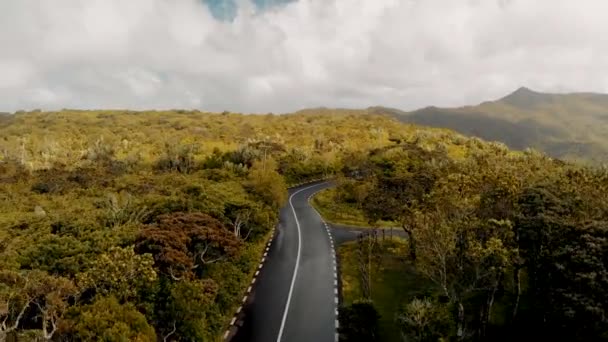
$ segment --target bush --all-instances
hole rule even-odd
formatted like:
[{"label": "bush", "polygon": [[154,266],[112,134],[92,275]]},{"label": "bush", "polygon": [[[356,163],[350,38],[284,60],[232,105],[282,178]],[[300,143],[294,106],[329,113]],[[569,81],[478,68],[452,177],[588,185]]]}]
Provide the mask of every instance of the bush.
[{"label": "bush", "polygon": [[368,342],[379,341],[378,330],[378,324],[380,316],[378,312],[371,301],[363,300],[361,301],[355,301],[353,304],[340,308],[339,313],[339,317],[340,325],[339,329],[340,339],[341,342]]},{"label": "bush", "polygon": [[32,185],[31,190],[32,191],[39,194],[45,194],[51,192],[51,187],[49,184],[45,183],[34,183],[36,184]]},{"label": "bush", "polygon": [[195,169],[194,155],[198,149],[193,145],[177,145],[177,146],[166,143],[163,155],[156,164],[156,169],[160,171],[169,172],[174,171],[187,174],[193,172]]},{"label": "bush", "polygon": [[151,342],[156,341],[156,335],[153,328],[149,325],[144,315],[137,311],[133,305],[129,304],[121,304],[113,297],[100,297],[92,304],[83,306],[74,310],[71,314],[72,318],[67,320],[62,327],[63,332],[70,336],[70,340],[83,341],[105,341],[109,342],[120,341],[124,341]]},{"label": "bush", "polygon": [[397,322],[400,326],[403,334],[409,337],[408,340],[420,342],[433,341],[437,341],[445,337],[450,335],[451,328],[453,324],[448,308],[445,304],[434,302],[427,298],[423,299],[415,299],[405,306],[404,311],[397,316]]}]

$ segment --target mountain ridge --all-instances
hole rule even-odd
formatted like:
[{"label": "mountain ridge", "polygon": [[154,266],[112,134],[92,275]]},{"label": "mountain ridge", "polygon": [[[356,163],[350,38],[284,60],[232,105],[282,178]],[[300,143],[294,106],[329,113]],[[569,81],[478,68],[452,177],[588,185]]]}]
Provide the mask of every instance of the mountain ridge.
[{"label": "mountain ridge", "polygon": [[548,93],[541,92],[522,86],[503,97],[477,104],[452,108],[446,107],[429,106],[408,112],[397,109],[377,106],[367,108],[369,112],[377,114],[388,114],[404,122],[452,129],[463,134],[476,136],[483,139],[503,142],[511,148],[518,149],[533,148],[544,152],[553,157],[562,159],[596,163],[608,160],[608,138],[604,134],[608,129],[608,94],[590,92]]}]

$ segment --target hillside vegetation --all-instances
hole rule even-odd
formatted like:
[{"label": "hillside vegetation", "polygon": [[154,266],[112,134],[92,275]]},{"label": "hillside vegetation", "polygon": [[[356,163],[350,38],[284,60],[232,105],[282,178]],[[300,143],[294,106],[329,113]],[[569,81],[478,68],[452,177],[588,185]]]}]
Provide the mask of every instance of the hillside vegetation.
[{"label": "hillside vegetation", "polygon": [[[409,234],[407,243],[367,244],[370,270],[358,266],[349,268],[385,279],[379,295],[357,281],[357,273],[350,272],[351,298],[341,312],[341,339],[409,336],[415,340],[436,340],[440,337],[491,339],[500,336],[529,336],[527,328],[539,336],[561,336],[573,340],[598,339],[606,334],[608,240],[606,172],[553,160],[533,151],[513,152],[500,143],[489,143],[441,129],[419,127],[362,111],[318,109],[283,116],[202,113],[197,111],[74,111],[18,113],[2,120],[0,134],[0,342],[18,336],[23,340],[192,341],[220,341],[250,281],[271,228],[277,224],[279,208],[285,203],[287,186],[326,175],[337,175],[339,185],[331,197],[354,218],[372,225],[382,221],[396,223]],[[372,315],[378,304],[384,316],[377,320],[388,335],[365,335],[362,330],[375,319],[358,321],[360,309]],[[389,284],[413,284],[417,288],[398,290]],[[348,258],[341,263],[358,263]],[[347,327],[357,327],[355,335]]]},{"label": "hillside vegetation", "polygon": [[540,93],[526,88],[521,88],[500,100],[484,102],[476,106],[467,106],[459,108],[445,108],[429,107],[411,112],[404,112],[397,110],[379,107],[368,109],[372,113],[383,113],[390,114],[405,122],[453,129],[463,134],[475,136],[491,141],[500,141],[515,149],[535,148],[557,158],[604,164],[608,159],[608,136],[604,133],[608,132],[608,95],[591,93],[553,94]]},{"label": "hillside vegetation", "polygon": [[286,197],[286,186],[333,173],[342,168],[343,157],[392,144],[391,139],[398,137],[433,143],[455,139],[463,143],[455,152],[462,153],[466,139],[443,130],[420,129],[385,117],[363,115],[355,111],[314,111],[286,116],[264,115],[219,114],[183,111],[154,111],[150,112],[65,110],[58,112],[23,112],[10,116],[1,116],[0,126],[0,342],[18,335],[24,340],[43,340],[172,341],[220,341],[249,283],[271,229],[277,223],[279,210]]},{"label": "hillside vegetation", "polygon": [[[407,248],[396,248],[381,235],[374,235],[340,248],[344,282],[343,292],[348,300],[340,313],[343,341],[399,341],[398,330],[409,341],[468,340],[492,341],[535,340],[564,341],[608,341],[608,171],[604,168],[590,168],[555,160],[534,152],[514,153],[497,145],[469,145],[467,155],[455,155],[441,145],[422,147],[418,141],[406,140],[387,147],[372,150],[346,162],[335,190],[330,194],[337,207],[348,206],[350,215],[364,217],[370,226],[376,226],[379,220],[395,222],[407,235]],[[423,291],[418,286],[425,282],[430,283]],[[395,260],[400,260],[402,267],[395,267]],[[397,293],[387,300],[386,293]],[[390,279],[380,284],[377,278]],[[382,315],[378,321],[374,309]]]}]

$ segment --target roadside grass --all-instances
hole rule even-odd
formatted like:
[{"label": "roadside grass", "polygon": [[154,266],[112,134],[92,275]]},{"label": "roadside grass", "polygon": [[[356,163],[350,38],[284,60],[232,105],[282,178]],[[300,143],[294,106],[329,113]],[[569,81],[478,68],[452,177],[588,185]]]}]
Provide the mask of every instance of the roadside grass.
[{"label": "roadside grass", "polygon": [[[311,202],[313,206],[328,223],[367,228],[371,227],[365,218],[363,212],[359,209],[346,203],[335,200],[335,194],[336,192],[334,188],[328,188],[330,189],[325,189],[316,194]],[[388,228],[397,226],[394,222],[388,221],[381,221],[377,224],[381,228]]]},{"label": "roadside grass", "polygon": [[[381,341],[395,342],[402,341],[400,331],[395,321],[395,317],[401,307],[411,301],[415,297],[432,291],[433,285],[427,280],[416,272],[413,266],[403,258],[407,255],[407,242],[401,238],[386,239],[383,244],[379,238],[378,262],[372,264],[371,281],[371,298],[381,317],[379,322],[380,336]],[[338,250],[341,268],[342,294],[343,304],[348,305],[363,297],[363,293],[357,255],[357,242],[349,242],[340,246]]]}]

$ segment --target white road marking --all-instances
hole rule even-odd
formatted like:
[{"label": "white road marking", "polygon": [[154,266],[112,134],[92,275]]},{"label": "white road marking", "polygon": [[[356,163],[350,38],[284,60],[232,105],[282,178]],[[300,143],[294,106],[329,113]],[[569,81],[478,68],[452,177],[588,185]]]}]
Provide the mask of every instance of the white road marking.
[{"label": "white road marking", "polygon": [[254,277],[251,282],[252,286],[256,281],[256,278]]},{"label": "white road marking", "polygon": [[322,184],[315,184],[299,190],[295,192],[290,196],[288,201],[293,213],[298,233],[298,244],[296,262],[294,268],[292,279],[281,323],[277,339],[277,342],[281,342],[282,337],[286,321],[296,279],[298,271],[301,254],[301,229],[294,206],[293,205],[292,200],[295,195],[302,191],[312,188]]},{"label": "white road marking", "polygon": [[230,325],[234,325],[234,324],[236,321],[236,317],[233,317],[230,323]]},{"label": "white road marking", "polygon": [[335,323],[336,330],[338,327],[339,329],[339,322],[336,318]]},{"label": "white road marking", "polygon": [[247,301],[247,296],[244,296],[242,300],[243,303]]},{"label": "white road marking", "polygon": [[224,340],[227,339],[227,338],[229,334],[229,330],[228,330],[224,333],[223,338]]},{"label": "white road marking", "polygon": [[259,270],[257,270],[255,274],[256,278],[259,274]]},{"label": "white road marking", "polygon": [[236,313],[239,314],[241,312],[242,308],[242,306],[238,306],[240,307],[238,308]]},{"label": "white road marking", "polygon": [[247,293],[250,293],[252,289],[252,288],[250,285],[247,290]]}]

